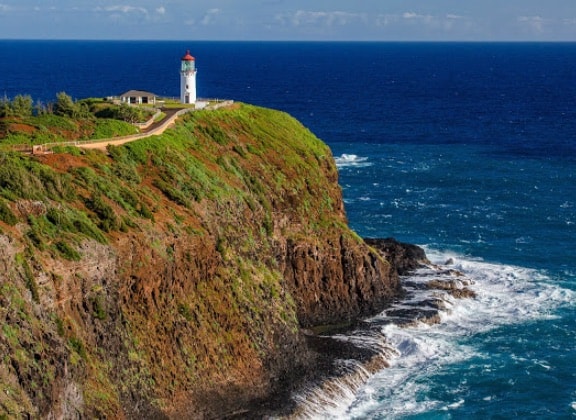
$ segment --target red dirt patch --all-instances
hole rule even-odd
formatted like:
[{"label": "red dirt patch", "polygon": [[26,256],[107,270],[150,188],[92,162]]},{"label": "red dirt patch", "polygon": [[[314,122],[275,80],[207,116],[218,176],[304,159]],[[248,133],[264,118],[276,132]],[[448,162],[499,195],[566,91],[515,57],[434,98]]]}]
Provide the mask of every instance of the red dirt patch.
[{"label": "red dirt patch", "polygon": [[18,123],[12,123],[8,125],[8,130],[14,132],[19,132],[23,133],[30,134],[34,133],[36,130],[36,128],[32,126],[26,124]]},{"label": "red dirt patch", "polygon": [[10,133],[22,133],[28,135],[32,134],[38,130],[30,125],[22,123],[7,121],[3,119],[0,119],[0,138],[6,137]]},{"label": "red dirt patch", "polygon": [[65,154],[48,154],[46,155],[41,155],[37,157],[37,160],[42,163],[47,165],[60,172],[68,172],[71,168],[84,167],[89,166],[84,157],[76,156]]}]

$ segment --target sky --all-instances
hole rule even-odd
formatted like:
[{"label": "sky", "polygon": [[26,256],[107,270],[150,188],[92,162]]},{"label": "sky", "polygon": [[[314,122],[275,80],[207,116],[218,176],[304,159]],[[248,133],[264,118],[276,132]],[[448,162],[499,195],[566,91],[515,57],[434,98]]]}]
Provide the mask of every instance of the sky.
[{"label": "sky", "polygon": [[576,41],[576,0],[0,0],[0,39],[74,39],[169,40],[286,40],[327,41],[331,40],[366,41]]}]

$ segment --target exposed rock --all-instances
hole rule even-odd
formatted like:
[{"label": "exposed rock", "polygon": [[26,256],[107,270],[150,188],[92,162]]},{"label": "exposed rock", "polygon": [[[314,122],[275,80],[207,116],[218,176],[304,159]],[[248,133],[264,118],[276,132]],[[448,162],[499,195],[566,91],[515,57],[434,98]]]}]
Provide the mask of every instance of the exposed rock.
[{"label": "exposed rock", "polygon": [[10,155],[1,167],[0,186],[12,189],[0,198],[19,210],[17,226],[0,221],[0,353],[6,356],[0,362],[0,417],[67,418],[189,418],[260,417],[285,406],[290,394],[300,386],[336,372],[333,362],[338,356],[359,358],[375,368],[382,362],[363,350],[305,334],[301,328],[335,329],[339,325],[353,325],[363,316],[375,314],[403,294],[398,276],[426,260],[421,250],[391,240],[369,246],[347,227],[341,192],[337,182],[338,173],[328,148],[292,118],[279,112],[238,105],[234,109],[192,113],[163,137],[136,142],[104,153],[58,154],[30,158]]},{"label": "exposed rock", "polygon": [[430,264],[423,249],[417,245],[402,243],[393,238],[379,239],[371,239],[365,239],[365,242],[377,250],[394,266],[399,275],[404,275],[420,267],[425,264]]},{"label": "exposed rock", "polygon": [[426,287],[430,289],[442,290],[446,291],[454,297],[457,298],[472,298],[476,297],[476,293],[470,289],[464,286],[470,283],[466,281],[444,280],[436,279],[430,281],[426,283]]}]

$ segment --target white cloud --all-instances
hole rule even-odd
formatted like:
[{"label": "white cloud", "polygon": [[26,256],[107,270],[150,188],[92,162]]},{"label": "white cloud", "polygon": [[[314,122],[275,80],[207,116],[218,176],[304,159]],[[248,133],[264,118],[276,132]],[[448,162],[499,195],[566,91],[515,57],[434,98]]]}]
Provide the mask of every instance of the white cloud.
[{"label": "white cloud", "polygon": [[220,14],[221,10],[217,8],[213,8],[208,10],[207,10],[204,15],[200,22],[201,24],[205,26],[210,25],[214,23],[216,19],[216,16]]},{"label": "white cloud", "polygon": [[159,7],[155,10],[157,14],[161,15],[165,15],[166,14],[166,10],[164,6],[161,6]]},{"label": "white cloud", "polygon": [[362,20],[366,19],[366,15],[362,13],[352,13],[340,11],[313,11],[299,10],[292,14],[279,14],[274,18],[283,25],[290,24],[295,27],[308,26],[343,26]]},{"label": "white cloud", "polygon": [[138,13],[146,15],[148,15],[148,10],[144,8],[127,5],[116,5],[112,6],[108,6],[103,9],[107,12],[119,12],[127,14]]},{"label": "white cloud", "polygon": [[436,19],[431,15],[426,15],[418,14],[414,12],[406,12],[402,14],[402,17],[407,20],[421,21],[424,22],[430,23],[435,21]]},{"label": "white cloud", "polygon": [[547,21],[540,16],[521,16],[516,20],[522,24],[526,25],[534,31],[539,33],[543,32],[544,28],[544,24],[545,25]]},{"label": "white cloud", "polygon": [[392,14],[382,14],[377,16],[375,22],[377,26],[386,26],[397,23],[400,19],[400,15]]},{"label": "white cloud", "polygon": [[423,28],[442,33],[452,32],[457,30],[466,32],[471,30],[474,26],[474,22],[468,17],[451,13],[440,15],[423,14],[412,11],[408,11],[398,14],[383,14],[377,15],[374,19],[374,24],[378,27],[387,27],[390,29],[395,28],[419,26]]},{"label": "white cloud", "polygon": [[11,6],[4,4],[0,4],[0,13],[4,13],[13,10]]}]

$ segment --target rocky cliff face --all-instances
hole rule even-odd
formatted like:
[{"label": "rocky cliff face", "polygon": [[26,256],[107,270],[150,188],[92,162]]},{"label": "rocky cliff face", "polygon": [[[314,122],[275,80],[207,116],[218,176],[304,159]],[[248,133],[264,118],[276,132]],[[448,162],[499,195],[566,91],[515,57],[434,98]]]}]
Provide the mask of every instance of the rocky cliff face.
[{"label": "rocky cliff face", "polygon": [[281,400],[322,362],[322,355],[308,345],[301,329],[346,323],[379,310],[401,292],[395,267],[348,229],[335,166],[328,148],[300,124],[283,113],[238,104],[232,108],[195,113],[161,136],[110,149],[108,154],[71,149],[36,158],[4,154],[0,174],[0,417],[69,418],[99,417],[120,418],[194,418],[249,415],[247,407],[267,408],[275,395]]}]

